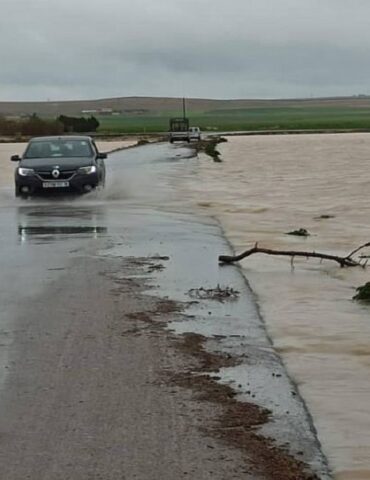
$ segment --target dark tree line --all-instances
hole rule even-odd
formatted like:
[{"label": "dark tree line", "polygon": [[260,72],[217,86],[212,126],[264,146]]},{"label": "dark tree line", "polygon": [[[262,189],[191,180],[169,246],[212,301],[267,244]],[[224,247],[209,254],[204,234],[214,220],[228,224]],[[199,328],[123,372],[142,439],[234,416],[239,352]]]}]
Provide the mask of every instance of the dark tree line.
[{"label": "dark tree line", "polygon": [[47,135],[57,135],[63,133],[63,124],[56,120],[46,120],[42,119],[35,114],[25,119],[19,120],[12,120],[0,117],[0,134],[3,135],[15,136],[19,135],[24,136]]},{"label": "dark tree line", "polygon": [[80,133],[95,132],[100,125],[98,120],[93,116],[88,118],[84,117],[70,117],[62,115],[58,117],[58,121],[62,124],[64,128],[64,132],[76,132]]},{"label": "dark tree line", "polygon": [[14,136],[59,135],[66,132],[74,133],[80,133],[95,132],[99,126],[99,122],[96,118],[92,116],[88,118],[69,117],[62,115],[55,120],[43,119],[34,114],[27,118],[19,120],[8,119],[0,116],[0,135],[9,136]]}]

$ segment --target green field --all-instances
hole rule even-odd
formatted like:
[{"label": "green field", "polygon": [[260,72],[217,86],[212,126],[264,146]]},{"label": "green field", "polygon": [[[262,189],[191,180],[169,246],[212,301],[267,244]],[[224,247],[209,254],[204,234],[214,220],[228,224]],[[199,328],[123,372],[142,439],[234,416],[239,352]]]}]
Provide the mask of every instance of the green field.
[{"label": "green field", "polygon": [[[191,125],[200,127],[204,131],[250,131],[273,130],[338,130],[344,129],[363,130],[370,130],[370,108],[333,107],[323,107],[303,106],[301,107],[283,107],[216,110],[200,113],[187,112]],[[99,133],[143,133],[164,132],[168,130],[170,116],[181,116],[181,112],[164,113],[166,114],[143,115],[97,116],[100,123]]]}]

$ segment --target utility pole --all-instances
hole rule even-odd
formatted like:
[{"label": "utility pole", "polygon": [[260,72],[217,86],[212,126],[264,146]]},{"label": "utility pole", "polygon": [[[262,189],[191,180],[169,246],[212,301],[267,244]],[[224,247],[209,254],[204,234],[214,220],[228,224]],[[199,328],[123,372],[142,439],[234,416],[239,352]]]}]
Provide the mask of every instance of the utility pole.
[{"label": "utility pole", "polygon": [[185,97],[183,97],[183,117],[185,120],[186,116],[186,108],[185,101]]}]

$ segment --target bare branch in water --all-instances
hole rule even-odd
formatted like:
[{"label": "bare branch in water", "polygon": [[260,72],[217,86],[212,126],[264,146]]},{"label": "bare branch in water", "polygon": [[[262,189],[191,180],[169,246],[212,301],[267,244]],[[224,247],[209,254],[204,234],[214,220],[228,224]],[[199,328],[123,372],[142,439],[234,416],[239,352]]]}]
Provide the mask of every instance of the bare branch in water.
[{"label": "bare branch in water", "polygon": [[291,265],[293,265],[294,259],[295,257],[316,258],[323,260],[329,260],[337,262],[342,267],[359,267],[366,268],[366,261],[363,265],[358,261],[354,260],[353,256],[365,247],[370,247],[370,241],[358,247],[345,257],[317,252],[297,251],[276,250],[258,247],[258,243],[256,242],[254,247],[238,255],[233,256],[221,255],[219,257],[219,263],[230,263],[237,262],[256,253],[261,253],[269,255],[282,256],[291,256]]}]

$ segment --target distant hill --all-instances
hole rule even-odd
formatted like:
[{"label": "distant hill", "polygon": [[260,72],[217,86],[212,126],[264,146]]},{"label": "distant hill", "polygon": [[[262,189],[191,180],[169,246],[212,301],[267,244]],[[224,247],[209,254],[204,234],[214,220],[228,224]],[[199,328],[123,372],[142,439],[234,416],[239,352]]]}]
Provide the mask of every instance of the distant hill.
[{"label": "distant hill", "polygon": [[[55,117],[61,114],[68,115],[81,115],[83,111],[87,114],[118,112],[129,115],[156,115],[174,112],[180,112],[182,108],[182,98],[150,97],[122,97],[92,100],[49,102],[0,102],[0,115],[14,116],[25,115],[36,113],[41,116]],[[352,97],[315,98],[305,99],[269,100],[252,100],[244,99],[224,100],[202,99],[192,98],[186,99],[186,107],[189,112],[214,112],[218,110],[236,110],[252,108],[297,107],[329,107],[370,108],[370,96],[359,95]]]}]

